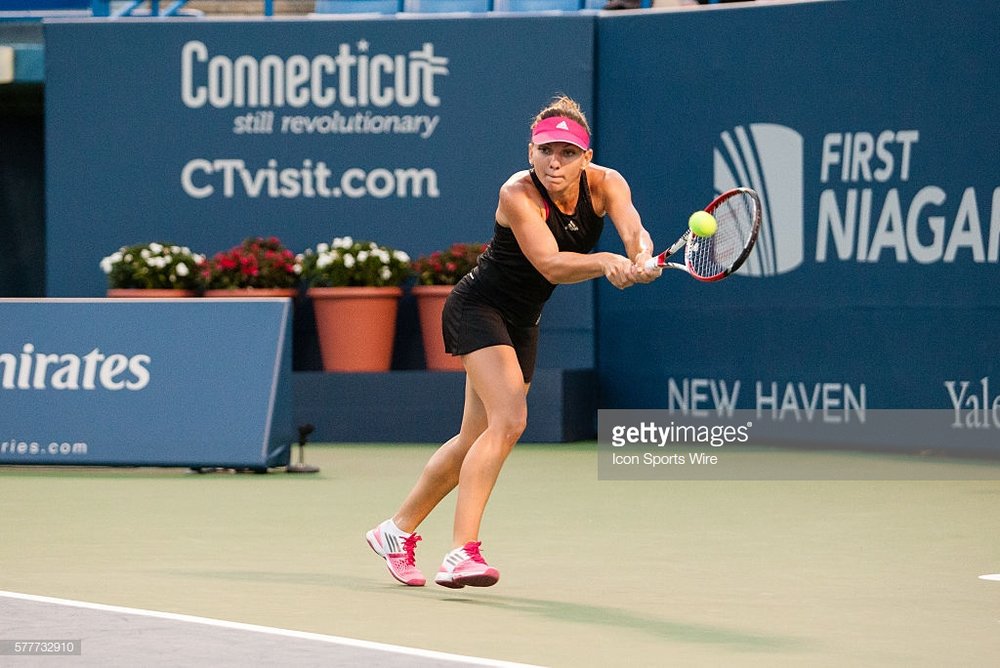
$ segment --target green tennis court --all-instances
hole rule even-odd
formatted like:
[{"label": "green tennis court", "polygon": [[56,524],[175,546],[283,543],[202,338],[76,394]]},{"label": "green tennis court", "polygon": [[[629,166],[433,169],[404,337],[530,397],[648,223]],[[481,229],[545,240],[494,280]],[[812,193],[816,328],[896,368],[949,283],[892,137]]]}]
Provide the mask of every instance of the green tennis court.
[{"label": "green tennis court", "polygon": [[[415,478],[433,445],[309,445],[306,460],[322,468],[314,475],[193,474],[181,469],[114,469],[0,468],[4,528],[0,551],[0,590],[167,612],[507,661],[556,666],[666,665],[786,666],[892,666],[995,665],[1000,659],[1000,583],[978,577],[1000,571],[1000,542],[996,528],[1000,496],[999,481],[598,481],[596,444],[519,445],[505,468],[483,523],[484,553],[501,571],[501,583],[490,589],[407,588],[393,581],[365,543],[362,533],[391,512]],[[422,526],[417,558],[425,573],[434,573],[450,543],[451,498]],[[875,458],[901,478],[927,464],[918,458],[857,454]],[[36,637],[79,638],[64,622],[33,619]],[[139,665],[143,656],[104,657]]]}]

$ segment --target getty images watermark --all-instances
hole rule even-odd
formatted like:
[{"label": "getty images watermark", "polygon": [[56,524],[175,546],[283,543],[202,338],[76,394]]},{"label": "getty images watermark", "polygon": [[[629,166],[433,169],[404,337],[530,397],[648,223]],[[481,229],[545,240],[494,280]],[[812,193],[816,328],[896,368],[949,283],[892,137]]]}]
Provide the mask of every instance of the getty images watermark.
[{"label": "getty images watermark", "polygon": [[598,477],[602,480],[923,480],[1000,479],[1000,449],[997,445],[1000,427],[957,428],[952,410],[869,410],[857,415],[835,415],[814,411],[789,412],[761,410],[679,411],[661,410],[600,410],[598,418]]},{"label": "getty images watermark", "polygon": [[718,423],[695,423],[667,411],[601,410],[599,414],[599,435],[600,439],[599,472],[601,479],[660,479],[717,478],[715,473],[684,472],[688,469],[727,467],[724,449],[750,444],[753,421]]},{"label": "getty images watermark", "polygon": [[[672,420],[665,426],[654,421],[643,421],[636,425],[611,425],[611,445],[615,448],[622,448],[628,445],[637,446],[654,445],[661,450],[668,445],[685,445],[708,446],[718,448],[727,445],[744,444],[749,441],[749,430],[753,426],[750,420],[744,425],[704,425],[678,424]],[[706,461],[710,456],[701,451],[688,454],[693,463],[718,463],[715,461]],[[625,454],[618,453],[617,458],[622,463],[637,463],[639,456],[633,453]],[[645,462],[655,466],[657,462],[652,452],[645,452],[642,458]],[[666,456],[675,461],[679,460],[684,464],[684,456],[676,453]],[[630,462],[625,462],[629,459],[635,460]]]}]

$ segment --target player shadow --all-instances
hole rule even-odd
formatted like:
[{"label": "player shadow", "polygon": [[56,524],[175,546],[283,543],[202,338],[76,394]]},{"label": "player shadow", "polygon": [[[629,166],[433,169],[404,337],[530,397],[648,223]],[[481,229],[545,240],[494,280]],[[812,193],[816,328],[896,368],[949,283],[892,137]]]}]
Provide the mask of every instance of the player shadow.
[{"label": "player shadow", "polygon": [[503,596],[490,593],[482,596],[477,593],[476,597],[450,594],[441,597],[441,601],[487,607],[543,617],[548,619],[579,624],[591,624],[602,628],[615,627],[643,634],[663,640],[708,645],[726,646],[745,651],[803,650],[805,646],[803,639],[753,633],[717,626],[684,623],[644,614],[640,615],[619,608],[536,598]]},{"label": "player shadow", "polygon": [[727,647],[744,651],[800,651],[807,648],[805,639],[769,634],[757,634],[719,626],[679,622],[648,614],[638,614],[619,608],[532,597],[509,596],[482,589],[469,590],[469,595],[436,586],[430,581],[426,587],[407,587],[382,577],[372,578],[324,573],[292,572],[236,572],[172,571],[177,575],[258,583],[265,582],[284,585],[333,586],[351,591],[384,593],[391,595],[425,598],[429,595],[443,603],[486,607],[540,617],[556,621],[595,626],[605,630],[612,626],[662,640]]}]

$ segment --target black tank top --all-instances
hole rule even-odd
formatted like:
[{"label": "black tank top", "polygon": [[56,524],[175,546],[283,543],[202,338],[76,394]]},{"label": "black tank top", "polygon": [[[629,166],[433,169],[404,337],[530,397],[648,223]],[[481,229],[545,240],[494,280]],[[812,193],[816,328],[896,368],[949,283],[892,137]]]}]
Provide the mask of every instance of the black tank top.
[{"label": "black tank top", "polygon": [[[523,254],[511,229],[495,223],[493,237],[474,270],[464,278],[456,289],[480,296],[498,308],[510,323],[521,326],[537,324],[544,304],[556,287],[544,278]],[[586,172],[581,173],[579,198],[574,213],[564,214],[554,203],[536,175],[532,170],[530,175],[545,204],[547,224],[557,242],[560,251],[588,253],[596,246],[603,229],[604,219],[596,214],[592,204]]]}]

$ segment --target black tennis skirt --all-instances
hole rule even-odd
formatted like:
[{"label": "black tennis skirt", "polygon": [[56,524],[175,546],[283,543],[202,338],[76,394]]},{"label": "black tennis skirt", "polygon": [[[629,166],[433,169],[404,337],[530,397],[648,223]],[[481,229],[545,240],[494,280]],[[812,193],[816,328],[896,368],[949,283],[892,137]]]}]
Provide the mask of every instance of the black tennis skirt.
[{"label": "black tennis skirt", "polygon": [[447,300],[442,317],[443,333],[446,352],[455,355],[464,355],[482,348],[498,345],[507,345],[514,348],[526,384],[531,381],[536,364],[539,325],[523,326],[512,324],[505,319],[501,311],[477,294],[476,290],[468,288],[463,282],[454,289]]}]

